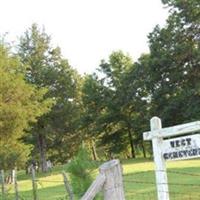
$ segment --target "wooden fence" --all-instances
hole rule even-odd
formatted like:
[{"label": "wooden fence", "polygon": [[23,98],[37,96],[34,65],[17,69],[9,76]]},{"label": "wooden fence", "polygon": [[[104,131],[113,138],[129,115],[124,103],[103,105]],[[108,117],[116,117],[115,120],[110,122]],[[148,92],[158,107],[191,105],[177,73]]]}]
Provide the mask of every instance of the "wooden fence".
[{"label": "wooden fence", "polygon": [[[94,181],[86,192],[82,197],[81,200],[90,200],[94,199],[99,192],[101,192],[100,197],[105,200],[125,200],[125,196],[127,200],[157,200],[155,175],[153,170],[133,172],[131,173],[127,173],[122,176],[122,169],[120,165],[119,160],[113,160],[103,164],[99,168],[99,173]],[[169,175],[169,191],[161,191],[167,193],[171,200],[200,200],[200,185],[199,183],[200,171],[198,167],[194,169],[184,168],[181,170],[168,169],[167,171]],[[8,186],[6,183],[7,180],[3,170],[1,170],[0,177],[0,200],[14,199],[15,200],[23,199],[30,200],[42,200],[42,197],[40,197],[40,184],[44,182],[54,182],[62,184],[65,188],[65,190],[63,186],[63,196],[58,199],[67,199],[72,200],[77,199],[77,196],[73,194],[72,188],[71,188],[65,172],[63,172],[63,179],[51,180],[40,180],[35,177],[34,171],[32,171],[32,195],[28,194],[30,196],[19,196],[22,195],[18,190],[17,179],[17,175],[16,171],[12,171],[12,188],[14,189],[10,197],[8,191]],[[59,195],[60,197],[60,191],[58,191]],[[160,185],[164,185],[161,182]],[[125,185],[125,191],[123,190]]]},{"label": "wooden fence", "polygon": [[[125,200],[122,176],[122,169],[119,160],[112,160],[102,164],[99,168],[99,174],[86,192],[81,199],[82,200],[90,200],[94,199],[98,192],[102,191],[104,200]],[[1,198],[2,200],[6,200],[7,196],[5,179],[4,171],[2,169],[0,175],[1,194]],[[32,169],[32,192],[33,190],[32,196],[33,194],[32,199],[35,200],[39,200],[38,194],[37,191],[37,181],[38,181],[35,176],[35,171],[36,170]],[[74,200],[74,197],[73,192],[66,175],[64,171],[63,174],[63,178],[65,186],[65,188],[70,200]],[[20,199],[18,189],[17,179],[17,175],[15,170],[13,170],[12,173],[12,183],[14,187],[15,195],[15,200],[19,200]]]},{"label": "wooden fence", "polygon": [[82,200],[92,200],[96,196],[98,192],[103,191],[104,200],[125,200],[124,190],[123,186],[122,173],[122,169],[119,160],[112,160],[108,162],[107,162],[100,166],[99,170],[99,174],[96,179],[91,185],[87,191],[81,199]]}]

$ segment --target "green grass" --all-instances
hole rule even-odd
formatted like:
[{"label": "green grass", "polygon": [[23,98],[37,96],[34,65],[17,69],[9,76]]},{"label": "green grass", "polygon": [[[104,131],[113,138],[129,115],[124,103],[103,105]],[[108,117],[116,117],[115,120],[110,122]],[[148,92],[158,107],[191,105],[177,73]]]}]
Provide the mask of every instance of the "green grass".
[{"label": "green grass", "polygon": [[[200,160],[189,160],[185,161],[168,162],[167,167],[169,186],[170,196],[170,200],[191,200],[200,199]],[[137,162],[133,162],[129,161],[123,163],[124,169],[124,183],[125,187],[126,199],[134,199],[141,200],[152,199],[152,200],[156,199],[157,194],[156,193],[155,175],[154,169],[154,165],[152,161],[142,160],[138,160]]]},{"label": "green grass", "polygon": [[[151,160],[143,159],[136,159],[134,160],[130,160],[122,161],[123,167],[123,176],[125,192],[126,196],[126,200],[156,200],[156,191],[154,169],[154,165]],[[200,199],[200,159],[196,160],[179,161],[171,162],[167,162],[167,168],[169,181],[170,195],[170,200],[191,200]],[[66,170],[66,166],[57,166],[51,173],[43,174],[37,174],[38,184],[38,192],[39,200],[60,200],[65,198],[66,194],[61,173],[64,170]],[[25,175],[23,171],[20,171],[18,174],[20,196],[27,200],[32,200],[32,187],[31,178],[29,175]],[[10,199],[14,199],[13,194],[13,186],[7,186]],[[178,185],[174,185],[175,182]]]}]

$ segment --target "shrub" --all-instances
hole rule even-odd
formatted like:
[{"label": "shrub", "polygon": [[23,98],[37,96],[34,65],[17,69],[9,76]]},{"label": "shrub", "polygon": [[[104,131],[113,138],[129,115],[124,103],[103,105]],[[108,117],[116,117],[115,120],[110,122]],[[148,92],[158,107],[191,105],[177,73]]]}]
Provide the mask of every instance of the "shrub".
[{"label": "shrub", "polygon": [[67,171],[69,172],[72,186],[74,194],[80,197],[85,193],[92,182],[92,176],[91,172],[93,168],[94,170],[95,165],[94,164],[91,160],[89,156],[89,154],[86,149],[82,146],[79,150],[77,154],[74,158],[68,165]]}]

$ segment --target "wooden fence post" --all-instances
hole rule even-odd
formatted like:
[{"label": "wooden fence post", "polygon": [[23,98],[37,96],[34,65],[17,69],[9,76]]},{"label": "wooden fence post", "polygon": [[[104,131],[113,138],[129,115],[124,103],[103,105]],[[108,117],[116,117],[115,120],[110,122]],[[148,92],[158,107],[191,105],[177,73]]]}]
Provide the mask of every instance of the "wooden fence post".
[{"label": "wooden fence post", "polygon": [[35,177],[35,170],[32,166],[31,170],[32,174],[32,181],[33,195],[33,200],[38,200],[37,189],[37,185]]},{"label": "wooden fence post", "polygon": [[5,198],[5,188],[4,175],[4,170],[1,170],[1,184],[2,196],[2,200],[6,199]]},{"label": "wooden fence post", "polygon": [[15,194],[15,200],[19,200],[18,186],[17,179],[17,174],[16,170],[13,170],[12,173],[13,182],[14,186]]},{"label": "wooden fence post", "polygon": [[[163,141],[162,137],[155,137],[152,139],[154,158],[155,168],[156,178],[157,190],[158,200],[169,200],[168,180],[167,177],[165,161],[162,155],[162,145]],[[151,131],[162,129],[161,119],[157,117],[153,117],[150,122],[151,127]]]},{"label": "wooden fence post", "polygon": [[105,175],[105,182],[103,186],[104,200],[125,200],[124,190],[123,186],[122,173],[122,169],[119,160],[112,160],[108,162],[107,162],[100,166],[100,173]]},{"label": "wooden fence post", "polygon": [[94,199],[94,198],[99,191],[103,190],[104,196],[104,200],[125,200],[123,185],[122,174],[122,169],[119,160],[113,160],[109,161],[100,166],[99,171],[100,173],[95,180],[81,199],[82,200],[90,200]]},{"label": "wooden fence post", "polygon": [[73,192],[68,180],[65,172],[63,171],[62,173],[64,181],[65,187],[66,190],[69,195],[69,200],[74,200],[74,197]]}]

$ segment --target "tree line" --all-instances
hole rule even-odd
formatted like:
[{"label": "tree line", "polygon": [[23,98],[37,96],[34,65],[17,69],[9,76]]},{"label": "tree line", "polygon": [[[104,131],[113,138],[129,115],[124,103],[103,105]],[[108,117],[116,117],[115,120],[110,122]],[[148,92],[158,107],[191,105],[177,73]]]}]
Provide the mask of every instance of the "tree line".
[{"label": "tree line", "polygon": [[163,4],[169,8],[169,16],[164,27],[156,26],[148,36],[149,53],[141,55],[137,61],[133,61],[129,55],[119,51],[111,53],[108,60],[102,60],[95,73],[88,75],[80,75],[68,62],[62,55],[60,47],[53,47],[50,36],[35,23],[19,38],[18,45],[13,46],[6,43],[2,36],[0,43],[0,152],[0,168],[22,167],[30,160],[39,160],[42,171],[47,171],[46,160],[50,159],[56,163],[64,163],[76,153],[82,141],[88,146],[93,159],[106,158],[116,155],[125,158],[134,158],[139,155],[147,156],[150,152],[150,144],[143,142],[142,133],[149,129],[149,119],[155,115],[163,119],[163,126],[169,126],[190,121],[198,120],[200,115],[200,9],[200,2],[196,0],[162,0]]}]

